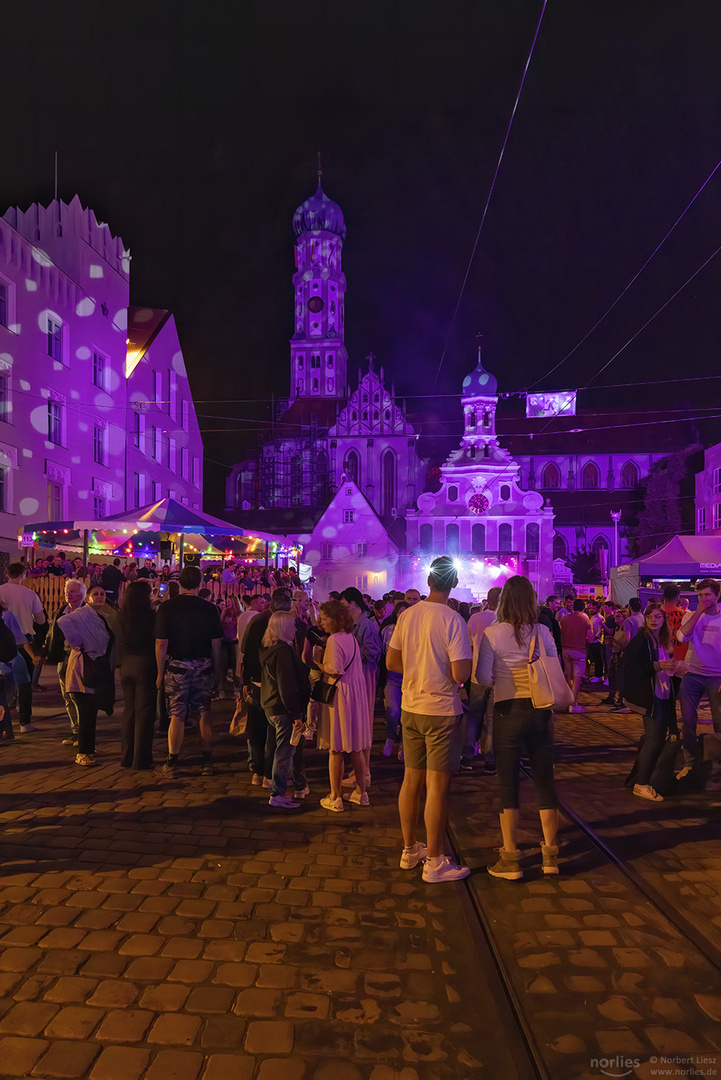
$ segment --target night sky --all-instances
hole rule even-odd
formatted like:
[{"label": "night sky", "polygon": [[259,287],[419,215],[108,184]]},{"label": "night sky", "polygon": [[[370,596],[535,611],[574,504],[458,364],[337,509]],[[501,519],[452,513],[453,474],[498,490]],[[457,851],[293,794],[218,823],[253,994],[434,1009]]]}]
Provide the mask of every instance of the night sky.
[{"label": "night sky", "polygon": [[[346,320],[351,373],[371,349],[415,414],[426,407],[543,0],[355,3],[210,2],[16,3],[4,11],[1,209],[53,198],[53,151],[59,150],[59,194],[67,201],[77,192],[132,250],[131,302],[174,310],[210,461],[230,466],[267,426],[270,396],[288,394],[288,336],[292,332],[293,210],[315,190],[316,150],[322,150],[325,192],[342,206],[348,229],[342,261],[348,282]],[[486,365],[498,375],[500,391],[519,389],[542,378],[589,330],[652,251],[721,158],[721,6],[717,0],[549,0],[499,178],[436,390],[453,395],[474,363],[475,335],[483,332]],[[683,222],[606,322],[543,386],[557,388],[582,386],[721,243],[721,168]],[[612,383],[718,374],[720,254],[598,380]],[[715,404],[716,382],[652,391],[622,389],[604,397],[611,404]],[[451,435],[459,430],[457,399],[440,397],[427,412],[425,433]],[[207,465],[206,510],[221,512],[223,468]]]}]

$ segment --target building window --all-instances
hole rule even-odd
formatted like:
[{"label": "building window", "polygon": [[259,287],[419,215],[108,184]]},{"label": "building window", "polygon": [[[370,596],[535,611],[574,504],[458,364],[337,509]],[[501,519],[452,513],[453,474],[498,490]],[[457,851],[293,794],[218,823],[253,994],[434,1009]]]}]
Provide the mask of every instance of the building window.
[{"label": "building window", "polygon": [[160,406],[162,402],[162,373],[157,371],[153,371],[153,389],[154,401],[156,405]]},{"label": "building window", "polygon": [[0,281],[0,325],[4,326],[8,325],[9,312],[8,311],[9,306],[8,291],[7,285]]},{"label": "building window", "polygon": [[154,425],[151,429],[151,455],[154,460],[158,460],[159,448],[158,430]]},{"label": "building window", "polygon": [[327,561],[332,560],[333,554],[333,542],[321,542],[321,556],[322,560]]},{"label": "building window", "polygon": [[537,559],[540,551],[540,530],[538,524],[533,522],[526,525],[525,533],[526,537],[526,555],[532,559]]},{"label": "building window", "polygon": [[368,575],[360,575],[356,577],[356,586],[359,590],[363,591],[367,591],[368,587]]},{"label": "building window", "polygon": [[[62,406],[54,401],[48,401],[48,440],[57,445],[62,445]],[[59,520],[51,518],[50,520]]]},{"label": "building window", "polygon": [[93,352],[93,384],[102,390],[106,390],[106,374],[107,364],[106,357],[97,352]]},{"label": "building window", "polygon": [[472,528],[472,552],[476,555],[481,555],[485,553],[485,525],[481,524],[474,524]]},{"label": "building window", "polygon": [[449,523],[446,528],[446,547],[448,554],[456,556],[459,554],[460,546],[459,525],[456,523]]},{"label": "building window", "polygon": [[458,497],[458,487],[454,485],[448,487],[448,500],[453,502],[457,501]]},{"label": "building window", "polygon": [[382,514],[389,516],[396,507],[396,462],[394,453],[390,450],[386,450],[382,460],[381,474],[382,482],[382,499],[381,510]]},{"label": "building window", "polygon": [[358,542],[356,546],[356,554],[358,558],[362,558],[367,556],[368,552],[368,542]]},{"label": "building window", "polygon": [[187,474],[188,452],[186,447],[181,447],[180,452],[180,474],[182,478],[187,479]]},{"label": "building window", "polygon": [[140,473],[134,471],[133,476],[133,504],[135,508],[141,507],[142,493],[142,478]]},{"label": "building window", "polygon": [[346,478],[352,480],[355,484],[359,484],[360,468],[360,461],[359,456],[355,450],[350,450],[346,456],[343,467]]},{"label": "building window", "polygon": [[8,466],[0,465],[0,511],[6,512],[8,508],[8,487],[9,471]]},{"label": "building window", "polygon": [[581,489],[595,489],[599,487],[599,472],[597,466],[592,462],[587,462],[584,466],[581,475]]},{"label": "building window", "polygon": [[702,533],[706,531],[706,508],[700,508],[697,513],[697,532]]},{"label": "building window", "polygon": [[553,541],[553,559],[560,559],[565,561],[568,551],[567,545],[564,537],[560,533],[555,533]]},{"label": "building window", "polygon": [[161,500],[162,496],[162,489],[161,485],[159,481],[152,481],[152,498],[153,502],[157,502]]},{"label": "building window", "polygon": [[717,494],[721,493],[721,468],[716,468],[713,472],[713,493]]},{"label": "building window", "polygon": [[343,523],[346,524],[350,523],[354,523],[355,519],[355,514],[354,510],[347,510],[349,509],[343,511]]},{"label": "building window", "polygon": [[548,489],[558,489],[560,485],[560,475],[559,470],[556,465],[552,463],[548,463],[543,470],[541,481],[541,487]]},{"label": "building window", "polygon": [[101,496],[95,495],[93,498],[93,503],[94,521],[102,520],[105,516],[105,499]]},{"label": "building window", "polygon": [[97,464],[106,465],[105,440],[105,430],[102,426],[95,424],[93,431],[93,442],[94,460]]},{"label": "building window", "polygon": [[57,361],[62,362],[63,357],[62,340],[62,325],[54,316],[48,316],[47,321],[47,349],[48,355]]},{"label": "building window", "polygon": [[188,431],[189,429],[189,402],[185,399],[183,399],[181,405],[181,421],[183,430]]},{"label": "building window", "polygon": [[419,536],[420,550],[425,553],[427,552],[431,552],[433,547],[433,527],[429,524],[421,524],[419,532]]},{"label": "building window", "polygon": [[509,485],[503,484],[500,488],[500,499],[503,501],[508,501],[511,496],[511,490]]},{"label": "building window", "polygon": [[508,523],[500,523],[498,531],[498,549],[500,553],[509,553],[512,549],[512,526]]},{"label": "building window", "polygon": [[199,487],[199,458],[195,455],[192,460],[192,482],[195,487]]},{"label": "building window", "polygon": [[624,466],[621,473],[621,488],[628,489],[634,488],[638,482],[638,468],[634,462],[627,462]]},{"label": "building window", "polygon": [[721,503],[715,503],[713,507],[713,528],[717,529],[721,528]]},{"label": "building window", "polygon": [[311,357],[311,369],[320,368],[320,359],[320,355],[314,354]]},{"label": "building window", "polygon": [[47,485],[48,507],[48,520],[53,521],[61,521],[63,518],[63,487],[59,482],[49,481]]},{"label": "building window", "polygon": [[0,421],[10,422],[10,379],[9,374],[0,371]]},{"label": "building window", "polygon": [[141,438],[141,422],[140,413],[136,411],[133,411],[132,418],[132,443],[135,448],[140,448]]},{"label": "building window", "polygon": [[168,468],[174,472],[176,468],[176,440],[172,437],[168,439]]}]

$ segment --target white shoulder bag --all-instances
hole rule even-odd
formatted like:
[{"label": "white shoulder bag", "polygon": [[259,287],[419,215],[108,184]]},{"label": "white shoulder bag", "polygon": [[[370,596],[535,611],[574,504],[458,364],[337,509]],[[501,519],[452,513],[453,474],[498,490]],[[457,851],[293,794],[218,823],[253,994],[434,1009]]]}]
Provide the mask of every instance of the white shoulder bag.
[{"label": "white shoulder bag", "polygon": [[568,709],[573,703],[573,694],[564,676],[558,657],[548,654],[541,634],[536,626],[530,638],[528,665],[528,674],[531,697],[534,708],[541,709],[551,708],[559,711]]}]

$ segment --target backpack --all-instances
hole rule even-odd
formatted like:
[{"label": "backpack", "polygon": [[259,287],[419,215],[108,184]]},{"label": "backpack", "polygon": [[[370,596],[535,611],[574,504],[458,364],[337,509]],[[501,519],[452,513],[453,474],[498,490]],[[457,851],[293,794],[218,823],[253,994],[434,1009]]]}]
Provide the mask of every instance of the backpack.
[{"label": "backpack", "polygon": [[14,635],[0,617],[0,663],[5,664],[10,664],[17,655],[18,651]]}]

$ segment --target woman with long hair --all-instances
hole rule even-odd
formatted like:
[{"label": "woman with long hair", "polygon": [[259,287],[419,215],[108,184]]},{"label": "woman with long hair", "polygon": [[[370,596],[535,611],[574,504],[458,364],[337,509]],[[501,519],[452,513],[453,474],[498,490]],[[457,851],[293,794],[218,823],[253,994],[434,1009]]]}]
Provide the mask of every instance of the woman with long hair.
[{"label": "woman with long hair", "polygon": [[368,807],[366,756],[369,752],[372,741],[372,719],[369,715],[367,689],[361,657],[361,649],[353,633],[354,622],[348,607],[337,601],[329,601],[321,605],[318,619],[321,629],[330,635],[325,646],[316,646],[313,651],[314,664],[323,674],[323,681],[337,684],[332,704],[322,707],[318,728],[318,747],[329,751],[330,794],[321,800],[321,807],[334,812],[342,812],[344,808],[342,790],[343,768],[343,753],[351,753],[355,772],[355,789],[350,795],[350,802]]},{"label": "woman with long hair", "polygon": [[[348,587],[340,594],[340,601],[348,610],[353,621],[352,631],[360,650],[363,674],[366,686],[367,714],[366,721],[372,734],[365,753],[366,774],[365,778],[366,786],[370,786],[370,763],[373,723],[379,667],[382,650],[380,636],[377,628],[370,618],[369,609],[360,591],[354,587]],[[354,795],[356,800],[361,789],[356,780]],[[349,778],[345,783],[353,787],[353,778]]]},{"label": "woman with long hair", "polygon": [[220,607],[221,624],[223,629],[221,670],[223,681],[222,686],[230,679],[235,689],[237,683],[236,669],[237,665],[238,640],[237,622],[241,613],[241,609],[238,597],[229,593]]},{"label": "woman with long hair", "polygon": [[120,674],[124,700],[121,743],[121,767],[139,770],[153,769],[152,746],[156,712],[156,686],[157,670],[155,656],[155,613],[152,602],[152,587],[148,579],[127,582],[125,587],[120,612],[120,629],[121,649]]},{"label": "woman with long hair", "polygon": [[310,694],[309,670],[299,657],[294,647],[296,628],[296,618],[290,611],[276,611],[270,617],[262,641],[259,657],[261,665],[261,680],[260,703],[274,736],[271,790],[269,805],[275,808],[296,810],[301,804],[287,794],[288,781],[292,772],[296,791],[304,793],[307,786],[305,773],[294,765],[294,755],[298,756],[298,764],[302,765],[301,729]]},{"label": "woman with long hair", "polygon": [[644,611],[644,624],[626,647],[623,654],[623,700],[632,710],[642,714],[645,738],[639,747],[636,763],[636,781],[633,788],[633,794],[651,801],[663,801],[663,797],[650,784],[651,774],[667,734],[677,734],[675,690],[671,676],[682,662],[673,660],[673,642],[664,610],[658,603],[650,603]]},{"label": "woman with long hair", "polygon": [[499,862],[487,868],[491,875],[515,881],[523,877],[517,840],[519,809],[519,770],[523,747],[530,762],[533,784],[537,795],[543,839],[541,847],[544,874],[558,874],[558,810],[553,781],[552,709],[533,708],[529,678],[529,658],[539,652],[539,639],[549,655],[556,656],[557,652],[552,635],[546,626],[538,623],[538,607],[535,592],[527,577],[516,575],[508,579],[503,587],[497,610],[496,621],[485,630],[479,649],[478,683],[494,687],[494,740],[500,804],[500,822],[503,841]]}]

